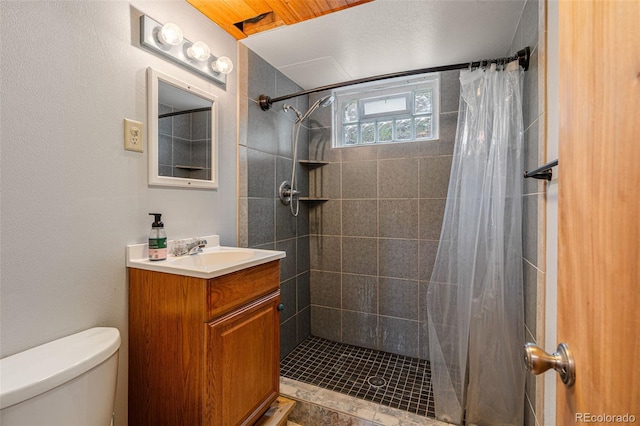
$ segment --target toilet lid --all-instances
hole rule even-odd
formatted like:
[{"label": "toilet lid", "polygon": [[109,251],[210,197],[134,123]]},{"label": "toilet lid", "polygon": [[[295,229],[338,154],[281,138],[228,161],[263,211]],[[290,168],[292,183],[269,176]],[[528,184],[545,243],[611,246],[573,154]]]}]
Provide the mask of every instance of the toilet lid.
[{"label": "toilet lid", "polygon": [[0,359],[0,409],[6,408],[48,391],[79,376],[105,361],[118,351],[121,341],[118,329],[109,327],[96,327],[47,343],[5,358]]}]

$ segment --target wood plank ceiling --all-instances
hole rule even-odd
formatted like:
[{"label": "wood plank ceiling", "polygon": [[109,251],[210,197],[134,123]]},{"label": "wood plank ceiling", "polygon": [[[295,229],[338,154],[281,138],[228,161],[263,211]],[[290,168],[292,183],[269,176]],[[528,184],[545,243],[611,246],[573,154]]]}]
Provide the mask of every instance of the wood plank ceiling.
[{"label": "wood plank ceiling", "polygon": [[238,40],[257,33],[285,25],[289,25],[362,4],[373,0],[185,0]]}]

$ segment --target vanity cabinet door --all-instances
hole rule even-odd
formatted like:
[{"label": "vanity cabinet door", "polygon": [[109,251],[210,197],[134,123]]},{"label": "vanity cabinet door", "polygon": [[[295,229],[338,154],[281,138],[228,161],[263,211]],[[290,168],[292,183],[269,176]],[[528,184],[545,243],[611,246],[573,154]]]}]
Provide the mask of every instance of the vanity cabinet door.
[{"label": "vanity cabinet door", "polygon": [[278,290],[252,303],[210,322],[205,325],[205,425],[252,425],[277,397],[279,390],[279,348],[280,344],[278,307],[280,296]]}]

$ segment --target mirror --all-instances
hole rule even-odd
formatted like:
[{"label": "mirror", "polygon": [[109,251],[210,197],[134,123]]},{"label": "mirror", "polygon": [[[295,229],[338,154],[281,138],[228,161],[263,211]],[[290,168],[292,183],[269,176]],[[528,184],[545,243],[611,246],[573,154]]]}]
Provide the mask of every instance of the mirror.
[{"label": "mirror", "polygon": [[147,79],[148,101],[148,185],[163,186],[214,189],[218,187],[216,125],[218,98],[204,91],[148,67]]}]

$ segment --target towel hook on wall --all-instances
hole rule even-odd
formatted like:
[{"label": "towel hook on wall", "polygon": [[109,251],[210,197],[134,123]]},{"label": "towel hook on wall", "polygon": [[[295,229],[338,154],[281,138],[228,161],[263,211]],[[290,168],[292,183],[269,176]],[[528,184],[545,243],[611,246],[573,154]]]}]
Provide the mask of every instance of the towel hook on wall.
[{"label": "towel hook on wall", "polygon": [[524,178],[528,178],[543,179],[548,181],[552,181],[552,167],[558,166],[558,159],[539,167],[533,170],[524,172]]}]

